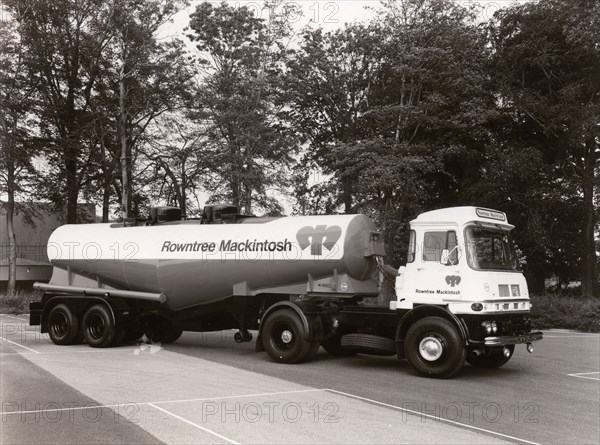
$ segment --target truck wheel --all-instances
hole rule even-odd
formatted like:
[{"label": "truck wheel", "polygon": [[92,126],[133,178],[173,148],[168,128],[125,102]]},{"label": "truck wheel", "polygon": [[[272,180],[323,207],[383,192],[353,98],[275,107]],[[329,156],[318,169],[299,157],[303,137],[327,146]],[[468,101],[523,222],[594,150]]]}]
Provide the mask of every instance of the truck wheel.
[{"label": "truck wheel", "polygon": [[156,317],[146,322],[144,328],[144,333],[151,342],[159,343],[171,343],[179,339],[183,331],[164,318]]},{"label": "truck wheel", "polygon": [[97,304],[88,309],[83,318],[83,333],[86,341],[91,347],[102,348],[111,346],[113,343],[117,334],[117,330],[112,316],[107,307],[101,304]]},{"label": "truck wheel", "polygon": [[351,356],[357,354],[357,351],[351,349],[347,349],[341,345],[341,335],[335,333],[335,335],[322,342],[321,345],[327,352],[333,355],[340,356]]},{"label": "truck wheel", "polygon": [[[311,342],[305,339],[305,331],[303,323],[295,312],[290,309],[283,309],[275,312],[268,317],[265,322],[263,327],[262,340],[264,348],[272,360],[276,362],[290,364],[299,362],[310,357],[310,353],[315,353],[318,349],[318,342]],[[317,348],[315,348],[315,343],[317,344]]]},{"label": "truck wheel", "polygon": [[406,335],[404,348],[406,357],[410,365],[418,372],[428,377],[446,378],[450,377],[460,370],[464,364],[466,356],[466,351],[461,334],[455,326],[448,320],[438,317],[426,317],[412,324]]},{"label": "truck wheel", "polygon": [[109,346],[118,346],[125,340],[127,333],[127,328],[126,328],[122,326],[117,326],[116,334],[114,339],[111,345]]},{"label": "truck wheel", "polygon": [[48,318],[48,328],[49,336],[52,342],[58,345],[68,345],[76,343],[79,338],[80,333],[79,326],[79,318],[64,304],[58,304],[51,309]]},{"label": "truck wheel", "polygon": [[137,341],[144,335],[144,331],[141,328],[137,327],[128,327],[126,331],[125,340],[127,342],[133,341]]},{"label": "truck wheel", "polygon": [[502,348],[498,348],[498,350],[494,351],[474,357],[475,356],[467,356],[467,362],[474,367],[483,368],[498,368],[502,366],[508,362],[513,355],[515,347],[514,345],[509,345],[506,347],[510,350],[510,354],[507,358],[503,353]]}]

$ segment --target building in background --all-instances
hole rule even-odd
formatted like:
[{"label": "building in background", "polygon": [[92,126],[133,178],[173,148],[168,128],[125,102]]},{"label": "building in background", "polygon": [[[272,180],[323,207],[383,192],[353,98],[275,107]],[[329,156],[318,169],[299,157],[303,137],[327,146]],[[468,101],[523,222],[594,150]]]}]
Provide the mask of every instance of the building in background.
[{"label": "building in background", "polygon": [[[52,232],[58,227],[64,224],[62,213],[55,210],[52,204],[46,203],[34,203],[15,203],[14,227],[16,240],[17,264],[17,271],[16,275],[17,287],[22,288],[30,287],[35,281],[50,281],[52,269],[47,256],[47,242]],[[9,247],[6,216],[6,210],[2,202],[0,202],[0,289],[5,289],[7,285],[9,268],[8,259]],[[95,222],[95,204],[78,204],[79,220],[83,222]]]}]

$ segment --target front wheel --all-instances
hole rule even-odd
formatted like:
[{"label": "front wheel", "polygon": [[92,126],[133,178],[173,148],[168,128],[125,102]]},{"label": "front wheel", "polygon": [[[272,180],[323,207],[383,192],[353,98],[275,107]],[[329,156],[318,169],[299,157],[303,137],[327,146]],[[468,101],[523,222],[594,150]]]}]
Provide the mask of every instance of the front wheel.
[{"label": "front wheel", "polygon": [[507,348],[507,355],[504,351],[504,348],[500,348],[478,356],[468,356],[466,360],[470,364],[474,367],[481,368],[498,368],[502,366],[508,362],[513,355],[515,347],[514,345],[509,345],[504,347]]},{"label": "front wheel", "polygon": [[464,364],[466,357],[466,351],[461,334],[455,326],[448,320],[438,317],[426,317],[416,322],[409,328],[405,340],[405,355],[410,365],[418,372],[428,377],[446,378],[450,377],[460,370]]},{"label": "front wheel", "polygon": [[48,330],[49,336],[52,342],[58,345],[69,345],[77,343],[80,343],[79,319],[65,304],[58,304],[51,309],[48,318]]},{"label": "front wheel", "polygon": [[307,340],[304,326],[298,315],[292,309],[282,309],[273,313],[267,318],[263,327],[262,338],[263,345],[265,350],[271,359],[276,362],[290,364],[297,363],[310,358],[318,351],[319,342],[312,342]]}]

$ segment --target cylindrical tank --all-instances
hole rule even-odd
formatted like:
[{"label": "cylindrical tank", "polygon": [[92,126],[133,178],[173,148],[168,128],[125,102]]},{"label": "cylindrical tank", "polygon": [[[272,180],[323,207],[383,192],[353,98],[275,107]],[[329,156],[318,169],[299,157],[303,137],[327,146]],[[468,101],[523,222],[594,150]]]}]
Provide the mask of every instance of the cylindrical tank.
[{"label": "cylindrical tank", "polygon": [[117,289],[165,294],[168,306],[175,310],[199,304],[214,302],[232,295],[234,284],[245,282],[252,290],[306,282],[309,274],[316,279],[338,273],[346,273],[358,280],[369,279],[375,264],[372,258],[366,257],[372,232],[377,231],[374,223],[365,215],[338,215],[247,219],[241,224],[200,224],[196,221],[184,221],[153,226],[125,227],[121,224],[89,224],[61,226],[53,232],[48,243],[48,256],[53,265],[99,281]]}]

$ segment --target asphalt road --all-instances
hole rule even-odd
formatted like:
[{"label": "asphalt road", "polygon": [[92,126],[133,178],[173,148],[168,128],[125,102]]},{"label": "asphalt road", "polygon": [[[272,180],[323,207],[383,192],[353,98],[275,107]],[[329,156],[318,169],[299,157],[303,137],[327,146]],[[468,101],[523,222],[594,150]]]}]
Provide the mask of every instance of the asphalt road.
[{"label": "asphalt road", "polygon": [[28,327],[26,318],[0,315],[0,443],[363,443],[587,443],[600,444],[600,335],[548,330],[531,355],[521,346],[507,365],[498,370],[480,370],[467,365],[459,375],[449,380],[426,379],[413,373],[405,361],[371,356],[334,357],[321,350],[314,361],[299,365],[273,364],[264,353],[254,353],[254,343],[235,344],[232,331],[203,334],[186,332],[178,342],[168,345],[127,344],[120,347],[101,350],[82,345],[63,347],[55,345],[35,327]]}]

